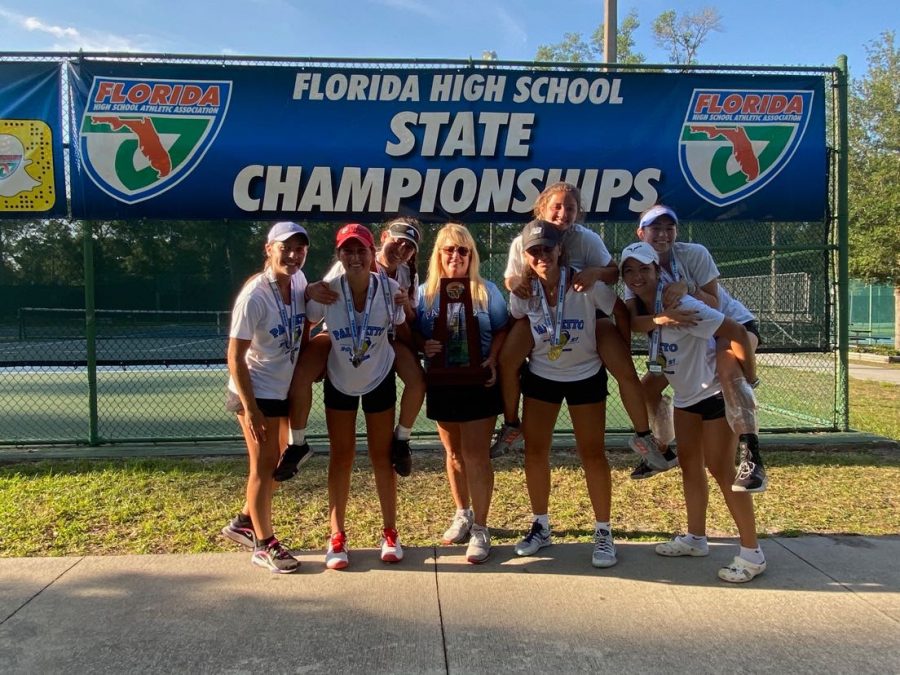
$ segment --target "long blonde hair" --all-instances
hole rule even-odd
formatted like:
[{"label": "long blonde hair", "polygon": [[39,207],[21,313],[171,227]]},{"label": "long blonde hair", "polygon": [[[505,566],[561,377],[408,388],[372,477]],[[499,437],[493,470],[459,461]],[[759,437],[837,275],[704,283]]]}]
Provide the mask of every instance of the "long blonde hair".
[{"label": "long blonde hair", "polygon": [[433,306],[439,293],[440,280],[444,274],[441,263],[441,249],[449,245],[464,246],[470,249],[468,271],[467,275],[470,280],[474,308],[484,310],[488,308],[488,292],[484,280],[479,274],[480,259],[473,236],[464,225],[452,222],[447,224],[438,231],[429,261],[427,277],[424,286],[424,291],[426,307]]}]

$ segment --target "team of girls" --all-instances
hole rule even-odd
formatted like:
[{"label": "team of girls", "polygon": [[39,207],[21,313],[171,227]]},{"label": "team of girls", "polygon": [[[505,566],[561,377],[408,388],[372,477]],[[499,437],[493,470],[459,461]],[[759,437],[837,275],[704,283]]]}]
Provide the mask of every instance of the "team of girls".
[{"label": "team of girls", "polygon": [[[594,514],[592,565],[605,568],[617,563],[611,523],[611,474],[604,447],[607,368],[617,377],[623,404],[636,430],[629,444],[642,458],[631,478],[652,476],[679,464],[672,447],[661,446],[655,437],[662,390],[669,383],[675,391],[674,416],[688,517],[688,534],[656,548],[661,555],[705,555],[706,466],[718,482],[731,481],[726,501],[740,532],[741,552],[719,577],[734,582],[750,580],[766,568],[756,537],[750,493],[766,488],[759,454],[752,383],[756,380],[754,318],[716,284],[717,271],[710,257],[676,243],[666,218],[678,224],[673,210],[657,206],[642,217],[638,233],[642,241],[617,268],[599,236],[574,221],[583,215],[576,187],[555,183],[539,197],[534,213],[551,218],[532,221],[513,242],[504,280],[510,292],[509,308],[496,285],[480,277],[477,245],[466,227],[452,222],[438,231],[424,283],[418,287],[415,264],[421,238],[417,222],[400,218],[385,225],[378,249],[370,230],[354,223],[338,229],[335,264],[322,281],[307,285],[300,269],[308,247],[306,232],[294,223],[278,223],[268,235],[265,272],[249,281],[236,302],[229,354],[231,409],[236,411],[247,441],[250,469],[245,506],[222,533],[254,550],[253,562],[277,572],[293,572],[299,564],[275,538],[271,529],[271,496],[277,482],[291,478],[311,453],[305,437],[314,381],[324,377],[326,420],[330,445],[328,476],[330,531],[325,566],[338,570],[350,564],[345,523],[356,440],[356,411],[362,403],[370,458],[382,514],[381,559],[398,563],[404,556],[397,529],[397,478],[411,473],[410,432],[423,401],[444,445],[446,471],[455,513],[441,541],[446,544],[468,542],[467,561],[484,562],[492,551],[488,520],[494,478],[491,457],[524,436],[526,483],[532,510],[531,528],[514,549],[525,557],[550,544],[550,446],[562,400],[566,400]],[[481,379],[462,384],[426,377],[434,360],[449,356],[473,319],[479,327]],[[261,331],[281,338],[280,382],[274,410],[257,391],[256,380],[264,380],[251,320],[278,324]],[[631,331],[650,334],[651,372],[640,382],[630,354]],[[448,301],[441,284],[454,279],[466,282],[471,294],[471,317],[463,303]],[[652,357],[668,353],[662,340],[685,342],[673,364]],[[268,287],[266,312],[240,310],[258,296]],[[627,310],[610,285],[622,272],[627,291]],[[395,371],[405,384],[396,428]],[[734,474],[734,428],[740,434],[741,472]],[[490,440],[500,412],[506,420],[493,447]],[[730,410],[727,379],[739,393]],[[323,330],[309,340],[310,326],[322,322]],[[717,348],[701,349],[704,340],[713,337]],[[519,393],[525,397],[519,422]],[[424,372],[416,353],[425,355]]]}]

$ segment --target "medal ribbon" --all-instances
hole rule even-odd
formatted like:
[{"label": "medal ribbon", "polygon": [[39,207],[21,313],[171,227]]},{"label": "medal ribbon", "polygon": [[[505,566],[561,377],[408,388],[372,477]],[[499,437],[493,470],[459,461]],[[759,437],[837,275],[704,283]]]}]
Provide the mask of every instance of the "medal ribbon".
[{"label": "medal ribbon", "polygon": [[394,312],[393,300],[390,295],[390,288],[388,276],[382,267],[378,264],[379,282],[381,284],[386,310],[388,323],[387,328],[389,337],[393,339],[395,330],[393,318]]},{"label": "medal ribbon", "polygon": [[299,308],[299,303],[295,281],[293,276],[290,277],[291,312],[289,314],[282,298],[280,290],[275,280],[274,274],[270,269],[266,276],[278,310],[281,323],[286,332],[288,353],[291,363],[294,363],[296,351],[294,345],[296,341],[299,350],[300,335],[302,331],[302,319],[294,326],[294,321]]},{"label": "medal ribbon", "polygon": [[[650,341],[648,359],[649,364],[656,364],[658,359],[661,340],[661,325],[653,330],[650,337]],[[654,309],[654,315],[660,314],[663,310],[662,294],[663,288],[663,283],[660,277],[657,287]]]},{"label": "medal ribbon", "polygon": [[537,285],[537,292],[539,295],[544,323],[552,329],[551,336],[551,345],[555,346],[559,344],[563,319],[566,285],[567,268],[560,268],[560,275],[557,294],[556,317],[555,324],[551,317],[547,299],[542,285],[536,278],[532,283]]},{"label": "medal ribbon", "polygon": [[377,291],[374,278],[370,275],[366,301],[364,309],[363,322],[359,327],[356,321],[356,314],[353,302],[353,298],[346,279],[346,275],[341,275],[341,281],[342,291],[345,297],[345,301],[351,333],[353,356],[357,361],[361,356],[362,345],[368,327],[373,299]]}]

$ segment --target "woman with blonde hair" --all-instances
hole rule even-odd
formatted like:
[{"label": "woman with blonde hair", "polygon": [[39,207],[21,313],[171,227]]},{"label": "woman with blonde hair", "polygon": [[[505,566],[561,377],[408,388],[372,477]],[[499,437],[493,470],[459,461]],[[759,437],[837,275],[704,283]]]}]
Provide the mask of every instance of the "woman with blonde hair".
[{"label": "woman with blonde hair", "polygon": [[429,361],[444,351],[447,362],[469,363],[465,330],[467,322],[463,303],[450,303],[445,311],[450,337],[445,343],[435,339],[437,318],[441,315],[441,279],[467,279],[470,287],[474,317],[477,321],[480,337],[479,363],[485,370],[484,383],[461,385],[429,383],[426,388],[426,416],[435,421],[446,452],[446,469],[456,512],[450,526],[443,536],[442,543],[451,544],[469,540],[466,556],[469,563],[482,563],[490,555],[490,538],[487,521],[493,487],[493,470],[489,456],[492,432],[502,405],[496,374],[497,355],[506,336],[507,306],[497,286],[479,275],[480,258],[471,233],[460,223],[448,223],[438,233],[430,259],[426,281],[420,288],[416,327],[421,349]]}]

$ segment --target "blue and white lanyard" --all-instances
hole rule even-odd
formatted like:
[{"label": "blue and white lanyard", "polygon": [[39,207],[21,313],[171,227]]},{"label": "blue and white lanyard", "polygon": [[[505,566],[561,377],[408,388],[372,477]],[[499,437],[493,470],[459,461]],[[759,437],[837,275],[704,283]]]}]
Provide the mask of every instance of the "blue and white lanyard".
[{"label": "blue and white lanyard", "polygon": [[561,335],[561,329],[563,321],[564,307],[566,288],[566,280],[567,272],[566,268],[560,268],[560,275],[557,294],[556,317],[555,324],[553,321],[550,314],[548,302],[542,285],[538,279],[533,279],[533,294],[538,295],[540,299],[544,323],[552,329],[551,334],[551,345],[555,346],[559,344]]},{"label": "blue and white lanyard", "polygon": [[[651,334],[648,358],[648,366],[651,372],[662,372],[662,366],[658,362],[661,340],[661,336],[662,326],[654,328]],[[663,291],[663,281],[660,276],[657,287],[654,310],[654,315],[660,315],[663,311],[663,303],[662,299]],[[673,249],[671,257],[671,274],[675,282],[680,281],[677,259]]]},{"label": "blue and white lanyard", "polygon": [[375,282],[374,278],[370,275],[366,301],[364,309],[363,322],[361,328],[356,321],[356,314],[353,302],[352,292],[350,291],[345,274],[341,278],[342,291],[344,295],[351,335],[352,343],[352,352],[354,365],[358,365],[363,353],[364,338],[367,331],[370,317],[372,303],[376,292]]},{"label": "blue and white lanyard", "polygon": [[[298,320],[295,327],[294,321],[299,310],[299,301],[294,276],[290,277],[291,312],[289,314],[281,296],[281,292],[275,280],[274,275],[270,270],[266,276],[278,310],[282,326],[285,330],[288,352],[291,363],[294,363],[296,353],[299,349],[303,319]],[[297,345],[295,350],[295,341]]]}]

